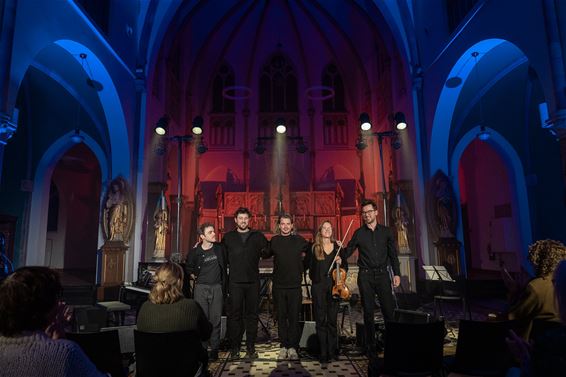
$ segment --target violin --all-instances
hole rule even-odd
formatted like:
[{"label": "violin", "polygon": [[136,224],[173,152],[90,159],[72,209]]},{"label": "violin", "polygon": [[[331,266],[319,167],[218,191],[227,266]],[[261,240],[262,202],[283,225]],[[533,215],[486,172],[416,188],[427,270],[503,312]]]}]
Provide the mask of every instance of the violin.
[{"label": "violin", "polygon": [[347,273],[345,269],[341,268],[339,264],[336,264],[336,268],[332,271],[332,276],[334,284],[332,288],[332,297],[336,299],[341,299],[348,300],[351,296],[351,292],[345,283],[347,277]]},{"label": "violin", "polygon": [[352,225],[353,219],[349,225],[336,253],[330,269],[332,269],[335,262],[337,267],[332,271],[332,276],[334,283],[332,290],[332,297],[336,299],[342,299],[347,300],[351,297],[351,293],[345,283],[347,277],[347,273],[345,269],[340,267],[340,266],[336,261],[336,257],[339,253],[350,229]]}]

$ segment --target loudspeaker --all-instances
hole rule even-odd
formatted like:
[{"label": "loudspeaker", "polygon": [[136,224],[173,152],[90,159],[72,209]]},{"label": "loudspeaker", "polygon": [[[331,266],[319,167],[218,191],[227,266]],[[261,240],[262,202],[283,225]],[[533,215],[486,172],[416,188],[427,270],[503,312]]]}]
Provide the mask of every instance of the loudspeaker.
[{"label": "loudspeaker", "polygon": [[86,332],[98,332],[101,328],[106,326],[107,318],[107,310],[105,307],[97,306],[90,306],[88,307],[80,307],[74,309],[75,331],[83,333]]},{"label": "loudspeaker", "polygon": [[431,315],[425,312],[414,310],[395,309],[394,314],[394,318],[396,322],[407,323],[429,323]]},{"label": "loudspeaker", "polygon": [[[308,348],[309,342],[313,348],[313,342],[318,342],[318,338],[316,334],[316,323],[313,321],[301,321],[300,324],[302,333],[299,344],[300,348]],[[310,351],[309,349],[309,353],[311,353]]]}]

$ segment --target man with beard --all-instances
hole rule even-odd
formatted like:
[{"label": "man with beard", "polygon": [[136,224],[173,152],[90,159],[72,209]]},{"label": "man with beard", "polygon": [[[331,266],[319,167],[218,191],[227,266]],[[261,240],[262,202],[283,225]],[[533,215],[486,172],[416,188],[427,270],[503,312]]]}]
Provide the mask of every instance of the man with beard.
[{"label": "man with beard", "polygon": [[388,321],[393,320],[395,304],[391,286],[391,281],[388,270],[388,264],[393,270],[393,286],[397,287],[400,283],[400,269],[395,242],[391,229],[377,223],[377,204],[372,200],[364,199],[361,204],[361,213],[365,224],[355,231],[348,245],[341,254],[342,259],[346,259],[351,256],[357,247],[359,253],[358,264],[359,268],[358,283],[363,310],[367,352],[370,357],[376,357],[374,313],[375,309],[375,296],[377,295],[386,326]]},{"label": "man with beard", "polygon": [[278,356],[279,360],[288,359],[295,360],[299,359],[297,351],[299,344],[299,316],[302,300],[302,291],[301,287],[303,268],[303,259],[309,245],[303,237],[293,233],[293,220],[289,214],[281,214],[278,219],[278,234],[271,239],[270,245],[265,254],[266,257],[274,256],[273,290],[273,294],[277,309],[278,330],[281,346]]},{"label": "man with beard", "polygon": [[229,271],[229,284],[230,306],[228,312],[228,321],[229,337],[231,344],[231,359],[240,359],[240,347],[245,326],[247,358],[254,359],[258,357],[255,346],[257,336],[259,300],[259,260],[267,245],[267,240],[261,232],[249,229],[249,224],[251,213],[247,208],[241,207],[236,210],[234,217],[236,225],[236,229],[226,233],[221,242],[225,246]]}]

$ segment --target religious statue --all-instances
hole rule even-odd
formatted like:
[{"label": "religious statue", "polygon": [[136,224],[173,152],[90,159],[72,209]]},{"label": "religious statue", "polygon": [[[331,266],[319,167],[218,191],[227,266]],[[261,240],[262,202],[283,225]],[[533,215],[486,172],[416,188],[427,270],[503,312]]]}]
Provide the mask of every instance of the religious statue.
[{"label": "religious statue", "polygon": [[107,190],[104,202],[103,215],[103,229],[106,240],[111,241],[121,241],[128,242],[131,232],[133,216],[133,205],[126,181],[122,177],[118,177],[111,181]]},{"label": "religious statue", "polygon": [[395,195],[395,207],[393,213],[393,218],[396,231],[397,235],[397,241],[399,253],[404,254],[410,254],[411,252],[408,239],[408,227],[409,223],[406,204],[405,204],[401,193],[398,189]]},{"label": "religious statue", "polygon": [[169,216],[168,212],[167,203],[163,192],[161,192],[161,195],[158,201],[154,216],[155,245],[153,255],[153,259],[164,259],[165,253],[167,233],[169,227],[168,220]]},{"label": "religious statue", "polygon": [[438,171],[432,179],[429,188],[430,197],[429,202],[429,212],[431,216],[429,219],[434,225],[433,229],[436,236],[440,238],[452,238],[455,236],[457,221],[457,212],[455,204],[455,199],[450,180],[442,171]]}]

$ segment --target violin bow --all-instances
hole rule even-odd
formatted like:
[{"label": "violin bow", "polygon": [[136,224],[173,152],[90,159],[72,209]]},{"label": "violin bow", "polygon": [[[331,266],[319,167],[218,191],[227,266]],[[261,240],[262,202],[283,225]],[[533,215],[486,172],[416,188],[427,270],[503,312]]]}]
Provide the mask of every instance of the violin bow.
[{"label": "violin bow", "polygon": [[334,267],[334,263],[336,262],[336,258],[341,250],[345,240],[353,223],[354,219],[352,219],[346,231],[339,247],[328,271],[328,274],[331,274],[330,273]]}]

